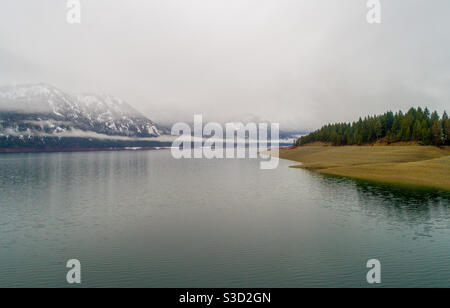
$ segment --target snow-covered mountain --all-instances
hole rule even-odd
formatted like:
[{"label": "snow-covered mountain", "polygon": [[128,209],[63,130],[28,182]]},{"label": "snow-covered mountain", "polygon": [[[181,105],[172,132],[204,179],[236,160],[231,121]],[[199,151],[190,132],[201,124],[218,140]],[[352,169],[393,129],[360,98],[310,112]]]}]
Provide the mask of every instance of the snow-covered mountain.
[{"label": "snow-covered mountain", "polygon": [[81,131],[87,133],[93,133],[111,136],[144,137],[155,137],[161,135],[155,123],[148,119],[122,100],[107,95],[83,94],[74,95],[45,84],[34,84],[0,88],[0,135],[59,135]]}]

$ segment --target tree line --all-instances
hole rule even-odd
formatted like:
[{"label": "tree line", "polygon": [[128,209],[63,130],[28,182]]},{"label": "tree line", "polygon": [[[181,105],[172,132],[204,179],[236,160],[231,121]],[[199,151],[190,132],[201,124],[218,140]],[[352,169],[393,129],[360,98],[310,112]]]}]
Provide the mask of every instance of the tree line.
[{"label": "tree line", "polygon": [[437,146],[450,145],[450,123],[447,112],[444,112],[441,118],[435,110],[432,114],[427,107],[424,109],[420,108],[412,108],[405,114],[401,111],[394,113],[390,111],[378,116],[369,116],[352,123],[347,123],[329,124],[314,132],[297,140],[297,145],[303,145],[315,142],[321,142],[330,143],[334,145],[361,145],[378,141],[383,141],[389,143],[414,141],[424,145],[433,145]]},{"label": "tree line", "polygon": [[31,149],[42,150],[87,149],[100,149],[123,148],[135,148],[166,147],[171,146],[171,142],[144,140],[125,140],[101,139],[78,137],[37,136],[2,136],[0,133],[0,152],[4,152],[6,149],[11,150]]}]

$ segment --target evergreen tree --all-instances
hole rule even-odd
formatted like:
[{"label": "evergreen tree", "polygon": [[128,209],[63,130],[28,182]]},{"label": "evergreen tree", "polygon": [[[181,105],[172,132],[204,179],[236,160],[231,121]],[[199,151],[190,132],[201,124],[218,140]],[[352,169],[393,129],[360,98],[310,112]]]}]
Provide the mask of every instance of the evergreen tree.
[{"label": "evergreen tree", "polygon": [[445,125],[445,130],[444,128],[445,133],[445,137],[446,139],[444,140],[446,145],[450,145],[450,119],[447,119],[445,122],[444,127]]},{"label": "evergreen tree", "polygon": [[383,135],[383,128],[382,123],[380,119],[378,119],[377,123],[376,121],[375,129],[377,140],[380,139]]},{"label": "evergreen tree", "polygon": [[431,116],[431,120],[432,120],[434,124],[434,121],[439,121],[439,116],[437,112],[438,111],[434,111]]},{"label": "evergreen tree", "polygon": [[400,111],[395,114],[391,111],[379,116],[369,116],[352,123],[347,123],[329,124],[310,134],[299,139],[296,144],[301,145],[317,141],[329,143],[336,145],[361,145],[365,143],[369,143],[384,139],[388,143],[392,143],[400,141],[416,141],[424,145],[428,145],[432,144],[436,145],[449,144],[450,135],[449,128],[450,124],[447,113],[445,111],[441,119],[436,111],[431,114],[428,108],[423,109],[419,107],[418,109],[412,108],[405,114]]},{"label": "evergreen tree", "polygon": [[419,141],[421,137],[422,133],[422,126],[420,121],[416,121],[414,125],[414,127],[412,136],[412,140],[417,141]]},{"label": "evergreen tree", "polygon": [[434,120],[432,128],[432,140],[433,144],[437,146],[441,144],[442,142],[442,136],[443,136],[442,132],[442,128],[441,124],[438,120]]},{"label": "evergreen tree", "polygon": [[444,111],[441,122],[443,135],[443,143],[446,144],[450,144],[450,124],[448,116],[446,112]]}]

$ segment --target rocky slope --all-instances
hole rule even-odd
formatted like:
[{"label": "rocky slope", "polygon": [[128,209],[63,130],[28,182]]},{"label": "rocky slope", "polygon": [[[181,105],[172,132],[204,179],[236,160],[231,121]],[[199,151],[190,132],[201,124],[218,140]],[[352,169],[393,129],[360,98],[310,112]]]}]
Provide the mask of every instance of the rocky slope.
[{"label": "rocky slope", "polygon": [[107,95],[83,94],[76,95],[68,93],[46,84],[35,84],[0,88],[0,137],[10,136],[23,138],[41,136],[76,136],[94,134],[109,136],[144,137],[156,137],[161,134],[155,123],[148,119],[122,100]]}]

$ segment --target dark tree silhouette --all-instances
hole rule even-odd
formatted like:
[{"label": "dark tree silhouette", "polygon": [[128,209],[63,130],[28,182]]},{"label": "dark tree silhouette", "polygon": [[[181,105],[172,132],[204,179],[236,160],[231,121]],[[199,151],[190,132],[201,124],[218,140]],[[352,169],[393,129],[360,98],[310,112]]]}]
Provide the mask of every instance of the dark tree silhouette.
[{"label": "dark tree silhouette", "polygon": [[360,145],[374,142],[378,140],[383,140],[388,143],[392,143],[402,141],[416,141],[423,145],[450,145],[449,135],[450,136],[449,128],[450,124],[448,115],[445,111],[441,119],[437,112],[430,113],[428,108],[423,109],[419,107],[418,109],[412,108],[405,114],[401,111],[394,114],[391,110],[383,115],[375,116],[369,116],[352,123],[345,123],[329,124],[314,132],[297,140],[297,145],[303,145],[314,142],[321,142],[330,143],[334,145]]}]

